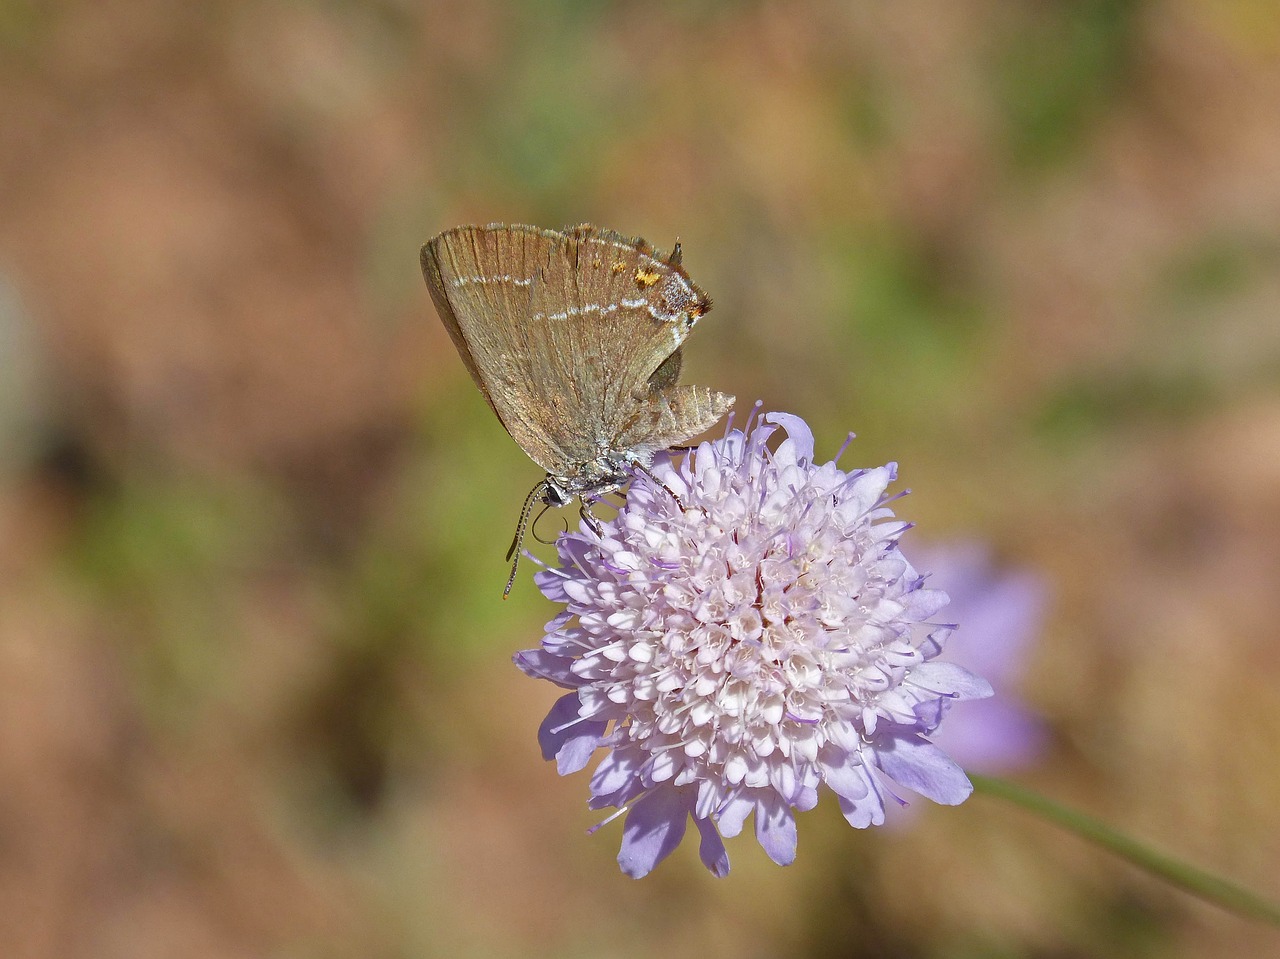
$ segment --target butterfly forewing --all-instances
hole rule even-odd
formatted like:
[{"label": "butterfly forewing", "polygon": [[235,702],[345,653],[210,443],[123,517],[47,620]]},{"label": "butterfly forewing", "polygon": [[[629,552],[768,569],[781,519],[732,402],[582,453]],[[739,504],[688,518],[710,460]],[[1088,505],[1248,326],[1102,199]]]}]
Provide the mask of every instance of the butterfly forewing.
[{"label": "butterfly forewing", "polygon": [[679,267],[663,260],[643,242],[585,225],[560,232],[520,226],[460,227],[441,234],[422,248],[423,270],[437,307],[467,367],[506,429],[535,461],[554,476],[572,476],[603,453],[646,453],[685,441],[713,424],[732,405],[732,398],[703,388],[674,386],[679,369],[677,350],[710,302]]},{"label": "butterfly forewing", "polygon": [[[658,401],[649,379],[688,336],[688,327],[681,321],[662,318],[654,288],[666,267],[631,241],[614,234],[579,228],[551,247],[552,262],[544,281],[534,287],[531,322],[545,323],[541,362],[557,372],[556,382],[547,381],[546,402],[564,413],[554,426],[558,433],[574,433],[579,440],[570,453],[578,463],[590,460],[605,449],[616,450],[627,427]],[[573,403],[556,402],[561,384],[570,391]]]},{"label": "butterfly forewing", "polygon": [[557,369],[540,370],[546,354],[539,340],[540,330],[530,319],[533,288],[545,271],[547,244],[532,231],[465,227],[443,233],[422,248],[423,270],[440,313],[463,360],[504,427],[533,460],[549,472],[563,464],[567,452],[557,442],[558,433],[549,427],[548,412],[539,401],[539,380],[562,379]]}]

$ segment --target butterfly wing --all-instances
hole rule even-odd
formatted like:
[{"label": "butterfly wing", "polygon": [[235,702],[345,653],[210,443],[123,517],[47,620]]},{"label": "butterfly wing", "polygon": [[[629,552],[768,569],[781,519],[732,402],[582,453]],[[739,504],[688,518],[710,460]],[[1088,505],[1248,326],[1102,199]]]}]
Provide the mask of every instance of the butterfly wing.
[{"label": "butterfly wing", "polygon": [[676,386],[682,359],[682,349],[677,349],[649,379],[650,400],[641,406],[633,420],[626,424],[615,442],[617,449],[630,451],[646,461],[651,454],[657,451],[684,444],[712,426],[732,408],[736,397],[699,386]]},{"label": "butterfly wing", "polygon": [[465,364],[503,425],[532,459],[554,476],[572,475],[605,451],[656,450],[695,436],[721,416],[733,399],[701,388],[674,386],[679,346],[711,303],[676,263],[665,261],[643,242],[585,225],[562,232],[522,226],[460,227],[441,234],[422,248],[422,268],[438,310]]}]

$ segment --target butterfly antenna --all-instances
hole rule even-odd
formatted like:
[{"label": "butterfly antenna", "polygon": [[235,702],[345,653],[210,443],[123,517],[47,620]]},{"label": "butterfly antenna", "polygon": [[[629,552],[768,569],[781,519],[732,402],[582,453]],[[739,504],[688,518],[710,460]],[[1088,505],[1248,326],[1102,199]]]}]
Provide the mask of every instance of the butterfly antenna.
[{"label": "butterfly antenna", "polygon": [[547,484],[544,480],[536,485],[527,496],[524,502],[516,530],[510,547],[506,554],[506,560],[510,561],[514,558],[511,571],[503,593],[503,599],[507,598],[513,586],[517,573],[520,556],[520,550],[534,501],[538,494],[545,492]]}]

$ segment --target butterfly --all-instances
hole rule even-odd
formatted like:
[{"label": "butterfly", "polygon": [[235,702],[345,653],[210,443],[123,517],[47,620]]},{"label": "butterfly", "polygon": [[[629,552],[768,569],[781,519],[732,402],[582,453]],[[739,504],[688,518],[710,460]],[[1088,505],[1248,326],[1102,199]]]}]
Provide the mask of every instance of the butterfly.
[{"label": "butterfly", "polygon": [[[517,559],[532,502],[539,498],[549,506],[566,506],[577,496],[587,519],[590,501],[622,488],[636,471],[647,472],[656,452],[684,444],[714,424],[732,407],[734,397],[707,388],[677,384],[682,362],[681,345],[712,303],[683,270],[680,244],[666,257],[642,240],[585,224],[558,231],[522,225],[457,226],[440,234],[421,247],[421,264],[434,304],[468,371],[507,432],[546,475],[526,499],[511,552]],[[509,592],[517,570],[514,564],[504,596]]]}]

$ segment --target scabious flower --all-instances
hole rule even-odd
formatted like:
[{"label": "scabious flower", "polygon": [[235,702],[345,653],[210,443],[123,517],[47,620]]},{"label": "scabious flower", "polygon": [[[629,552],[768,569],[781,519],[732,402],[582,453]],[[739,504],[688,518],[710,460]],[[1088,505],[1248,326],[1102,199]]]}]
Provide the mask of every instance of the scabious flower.
[{"label": "scabious flower", "polygon": [[794,861],[797,839],[794,812],[813,808],[823,784],[834,793],[848,822],[859,828],[882,823],[896,784],[942,804],[960,804],[973,789],[962,769],[926,738],[945,715],[942,703],[991,696],[989,684],[959,666],[936,659],[950,628],[930,622],[948,601],[945,593],[929,587],[898,547],[909,525],[894,518],[885,489],[895,479],[896,465],[848,471],[813,461],[813,434],[799,417],[772,412],[681,459],[659,458],[651,470],[662,486],[638,476],[616,518],[559,538],[559,565],[535,576],[544,595],[567,608],[548,624],[541,647],[516,654],[521,670],[570,690],[552,708],[539,732],[543,753],[564,775],[584,768],[598,748],[607,752],[590,779],[590,807],[626,815],[619,864],[632,877],[644,876],[680,844],[690,816],[699,832],[701,861],[718,877],[730,870],[723,838],[736,836],[753,813],[756,837],[770,858],[783,866]]},{"label": "scabious flower", "polygon": [[951,599],[945,616],[959,626],[948,640],[944,658],[961,661],[991,681],[998,691],[995,697],[966,706],[939,728],[933,741],[969,770],[993,775],[1032,765],[1045,750],[1048,738],[1042,719],[1017,696],[1015,690],[1031,648],[1042,629],[1049,590],[1043,575],[1029,569],[1009,570],[999,568],[985,545],[972,540],[912,548],[919,568],[928,572],[931,584],[945,589]]}]

